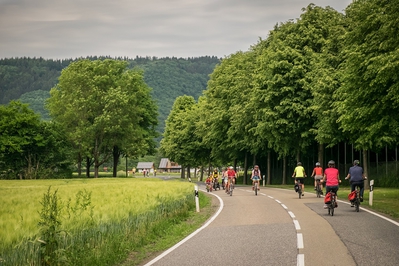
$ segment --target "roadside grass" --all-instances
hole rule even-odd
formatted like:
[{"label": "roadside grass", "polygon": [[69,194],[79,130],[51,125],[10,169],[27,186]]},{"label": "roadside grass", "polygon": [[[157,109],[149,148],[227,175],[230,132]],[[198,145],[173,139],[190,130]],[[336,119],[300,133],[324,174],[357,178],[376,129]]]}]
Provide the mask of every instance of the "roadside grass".
[{"label": "roadside grass", "polygon": [[[384,214],[395,220],[399,220],[399,189],[395,188],[383,188],[374,186],[373,193],[373,204],[371,207],[369,204],[369,195],[370,191],[365,189],[364,196],[364,201],[361,206],[362,207],[373,210],[380,213]],[[347,196],[350,192],[350,187],[346,185],[341,185],[339,189],[338,194],[340,200],[347,200]],[[266,187],[280,188],[295,191],[292,184],[288,185],[270,185]],[[315,193],[313,186],[305,185],[305,192]]]},{"label": "roadside grass", "polygon": [[198,213],[194,210],[190,211],[187,219],[178,223],[173,222],[158,235],[150,236],[152,241],[131,253],[125,261],[118,265],[123,266],[129,266],[140,265],[148,262],[183,239],[203,225],[211,216],[216,211],[212,205],[212,196],[200,192],[199,195],[200,212]]},{"label": "roadside grass", "polygon": [[42,206],[43,196],[50,186],[59,199],[59,204],[62,209],[60,216],[62,224],[55,232],[59,246],[57,251],[61,254],[58,261],[65,265],[112,265],[120,261],[124,261],[130,250],[137,250],[153,241],[153,237],[158,238],[170,230],[172,224],[179,224],[192,216],[196,219],[193,210],[195,210],[193,184],[176,180],[164,181],[158,179],[130,178],[102,178],[98,179],[30,180],[0,180],[0,201],[2,205],[0,212],[0,260],[2,265],[19,265],[18,260],[29,262],[27,256],[36,257],[32,260],[41,260],[34,253],[38,251],[38,242],[40,238],[38,222],[41,218],[39,213]]}]

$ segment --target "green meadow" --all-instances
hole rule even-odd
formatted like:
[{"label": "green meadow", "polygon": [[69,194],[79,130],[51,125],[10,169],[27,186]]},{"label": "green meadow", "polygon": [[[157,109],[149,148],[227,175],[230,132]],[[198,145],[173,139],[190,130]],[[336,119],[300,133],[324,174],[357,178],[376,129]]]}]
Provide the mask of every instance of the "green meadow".
[{"label": "green meadow", "polygon": [[124,261],[131,252],[152,242],[157,238],[161,237],[170,227],[187,219],[195,209],[194,194],[194,184],[178,180],[164,181],[158,179],[144,178],[100,178],[96,179],[38,180],[0,180],[0,265],[113,265]]}]

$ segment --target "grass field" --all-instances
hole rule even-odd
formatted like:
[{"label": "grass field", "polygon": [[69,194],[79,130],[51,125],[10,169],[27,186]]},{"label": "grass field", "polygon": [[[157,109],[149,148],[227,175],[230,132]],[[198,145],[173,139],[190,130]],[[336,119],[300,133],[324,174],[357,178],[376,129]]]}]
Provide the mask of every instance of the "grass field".
[{"label": "grass field", "polygon": [[[139,249],[151,241],[151,236],[156,238],[172,224],[176,224],[188,218],[195,207],[194,202],[193,184],[179,180],[171,181],[163,181],[158,179],[130,178],[101,178],[97,179],[39,180],[0,180],[0,201],[2,205],[0,212],[0,265],[2,257],[4,265],[13,265],[19,259],[26,261],[26,243],[35,243],[42,239],[44,228],[48,233],[49,227],[37,226],[43,218],[39,213],[43,212],[46,193],[57,198],[58,217],[59,223],[44,223],[48,226],[54,224],[58,225],[54,233],[57,238],[57,250],[50,252],[63,254],[57,257],[57,263],[75,265],[78,260],[80,265],[110,265],[124,260],[131,250]],[[78,256],[86,256],[86,261],[80,260]],[[37,248],[31,248],[29,252],[36,252]],[[80,245],[86,245],[80,249],[75,247]],[[44,259],[36,256],[36,260]],[[47,213],[52,208],[46,208]],[[16,251],[22,254],[16,255]]]}]

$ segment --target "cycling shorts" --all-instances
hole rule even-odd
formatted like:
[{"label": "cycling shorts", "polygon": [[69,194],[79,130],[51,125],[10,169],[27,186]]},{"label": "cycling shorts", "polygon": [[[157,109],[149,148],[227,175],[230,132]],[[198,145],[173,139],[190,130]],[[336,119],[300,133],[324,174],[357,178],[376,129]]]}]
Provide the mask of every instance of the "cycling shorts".
[{"label": "cycling shorts", "polygon": [[323,176],[321,175],[315,175],[314,178],[315,180],[319,180],[323,179]]},{"label": "cycling shorts", "polygon": [[295,181],[300,181],[302,185],[303,183],[304,177],[299,177],[295,178]]}]

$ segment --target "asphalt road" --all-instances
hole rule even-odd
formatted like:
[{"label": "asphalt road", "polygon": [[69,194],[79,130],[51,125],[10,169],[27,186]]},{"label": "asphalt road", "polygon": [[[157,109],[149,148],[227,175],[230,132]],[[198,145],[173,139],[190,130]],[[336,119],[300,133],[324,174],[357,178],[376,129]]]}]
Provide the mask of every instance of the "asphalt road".
[{"label": "asphalt road", "polygon": [[182,243],[151,261],[147,265],[285,265],[342,265],[346,266],[355,265],[399,265],[399,225],[376,216],[362,209],[358,213],[346,203],[340,202],[333,216],[329,216],[323,206],[323,199],[307,192],[301,200],[294,191],[266,188],[262,187],[257,197],[249,187],[236,186],[232,197],[221,191],[214,191],[213,194],[219,196],[221,211],[208,225],[191,236]]}]

